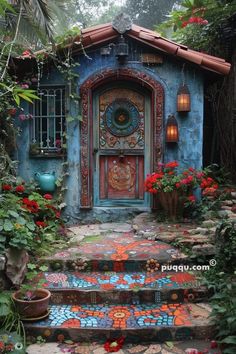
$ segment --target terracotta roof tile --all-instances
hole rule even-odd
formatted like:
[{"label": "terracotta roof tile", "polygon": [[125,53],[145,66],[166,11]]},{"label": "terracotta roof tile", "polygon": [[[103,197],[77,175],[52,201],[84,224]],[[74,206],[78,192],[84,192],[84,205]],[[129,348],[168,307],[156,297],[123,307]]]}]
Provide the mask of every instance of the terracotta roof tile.
[{"label": "terracotta roof tile", "polygon": [[89,33],[100,30],[104,30],[107,27],[112,27],[111,23],[105,23],[107,24],[102,24],[94,26],[84,29],[83,28],[81,32],[82,34],[82,35],[86,33]]},{"label": "terracotta roof tile", "polygon": [[150,41],[152,41],[156,38],[154,36],[147,33],[148,32],[140,31],[139,35],[139,39],[140,38]]},{"label": "terracotta roof tile", "polygon": [[115,37],[117,36],[117,32],[111,27],[112,28],[107,28],[103,30],[105,31],[100,31],[96,32],[96,31],[90,34],[91,41],[95,43],[99,42],[97,41],[105,40],[109,37]]},{"label": "terracotta roof tile", "polygon": [[[174,42],[161,36],[159,33],[133,24],[131,30],[126,32],[125,35],[149,46],[153,48],[182,59],[200,66],[201,68],[221,74],[225,75],[229,73],[232,64],[226,62],[223,58],[216,57],[190,49],[187,46],[180,44]],[[119,37],[119,33],[113,29],[111,22],[106,24],[95,26],[82,30],[81,35],[76,37],[73,42],[77,41],[78,42],[82,41],[83,47],[85,49],[92,46],[104,43],[112,39]],[[75,48],[76,51],[79,50],[78,44]],[[71,42],[68,46],[74,46]]]},{"label": "terracotta roof tile", "polygon": [[153,43],[156,47],[157,48],[163,49],[165,51],[170,54],[175,55],[179,47],[178,46],[176,43],[172,43],[165,40],[163,39],[165,38],[158,38],[154,40]]},{"label": "terracotta roof tile", "polygon": [[201,65],[203,56],[202,57],[201,53],[196,52],[182,49],[183,48],[178,48],[176,55],[184,59],[192,62],[196,64]]}]

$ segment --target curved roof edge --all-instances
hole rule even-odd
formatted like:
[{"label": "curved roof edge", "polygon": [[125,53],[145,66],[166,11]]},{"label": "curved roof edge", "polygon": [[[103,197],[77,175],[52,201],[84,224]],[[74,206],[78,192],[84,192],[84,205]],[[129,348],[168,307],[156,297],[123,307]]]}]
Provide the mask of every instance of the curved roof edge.
[{"label": "curved roof edge", "polygon": [[[184,45],[176,43],[163,37],[158,33],[153,31],[133,24],[131,30],[126,32],[126,36],[134,39],[170,55],[187,61],[196,64],[203,69],[223,75],[227,75],[232,65],[224,60],[224,59],[193,50]],[[113,28],[111,23],[106,23],[106,24],[94,26],[81,31],[81,35],[74,39],[74,43],[80,41],[84,49],[100,44],[104,43],[119,36],[119,33]],[[74,44],[71,43],[70,46]]]}]

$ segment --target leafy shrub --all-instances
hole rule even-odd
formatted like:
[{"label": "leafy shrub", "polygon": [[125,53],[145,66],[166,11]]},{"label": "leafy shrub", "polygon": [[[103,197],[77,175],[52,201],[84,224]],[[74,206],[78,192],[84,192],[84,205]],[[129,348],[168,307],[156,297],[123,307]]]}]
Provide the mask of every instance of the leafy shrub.
[{"label": "leafy shrub", "polygon": [[0,199],[1,206],[0,211],[0,253],[4,253],[5,249],[9,247],[24,249],[33,253],[37,253],[38,250],[50,234],[49,239],[54,240],[57,236],[58,231],[62,224],[60,217],[60,210],[56,202],[50,194],[43,195],[31,189],[30,185],[22,184],[3,184]]}]

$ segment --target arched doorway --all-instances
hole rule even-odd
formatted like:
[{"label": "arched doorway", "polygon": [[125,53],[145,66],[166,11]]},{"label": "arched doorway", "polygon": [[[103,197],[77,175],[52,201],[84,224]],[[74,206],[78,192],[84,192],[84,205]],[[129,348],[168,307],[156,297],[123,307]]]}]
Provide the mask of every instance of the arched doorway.
[{"label": "arched doorway", "polygon": [[82,110],[83,120],[81,126],[81,208],[90,208],[94,206],[150,206],[148,196],[144,196],[143,183],[145,174],[155,169],[162,156],[162,130],[164,94],[162,85],[153,78],[145,73],[130,69],[108,69],[91,76],[81,87]]},{"label": "arched doorway", "polygon": [[94,173],[93,184],[94,206],[133,206],[149,206],[149,195],[144,193],[144,177],[150,170],[150,150],[151,94],[148,90],[133,82],[117,80],[115,83],[109,83],[101,86],[96,90],[93,91],[93,135]]}]

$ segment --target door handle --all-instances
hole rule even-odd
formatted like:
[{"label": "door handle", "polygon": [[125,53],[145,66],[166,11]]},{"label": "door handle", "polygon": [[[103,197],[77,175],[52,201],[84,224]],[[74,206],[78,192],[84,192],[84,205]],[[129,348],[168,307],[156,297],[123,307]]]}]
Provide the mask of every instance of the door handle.
[{"label": "door handle", "polygon": [[120,148],[119,153],[119,158],[124,158],[124,150],[121,150]]}]

